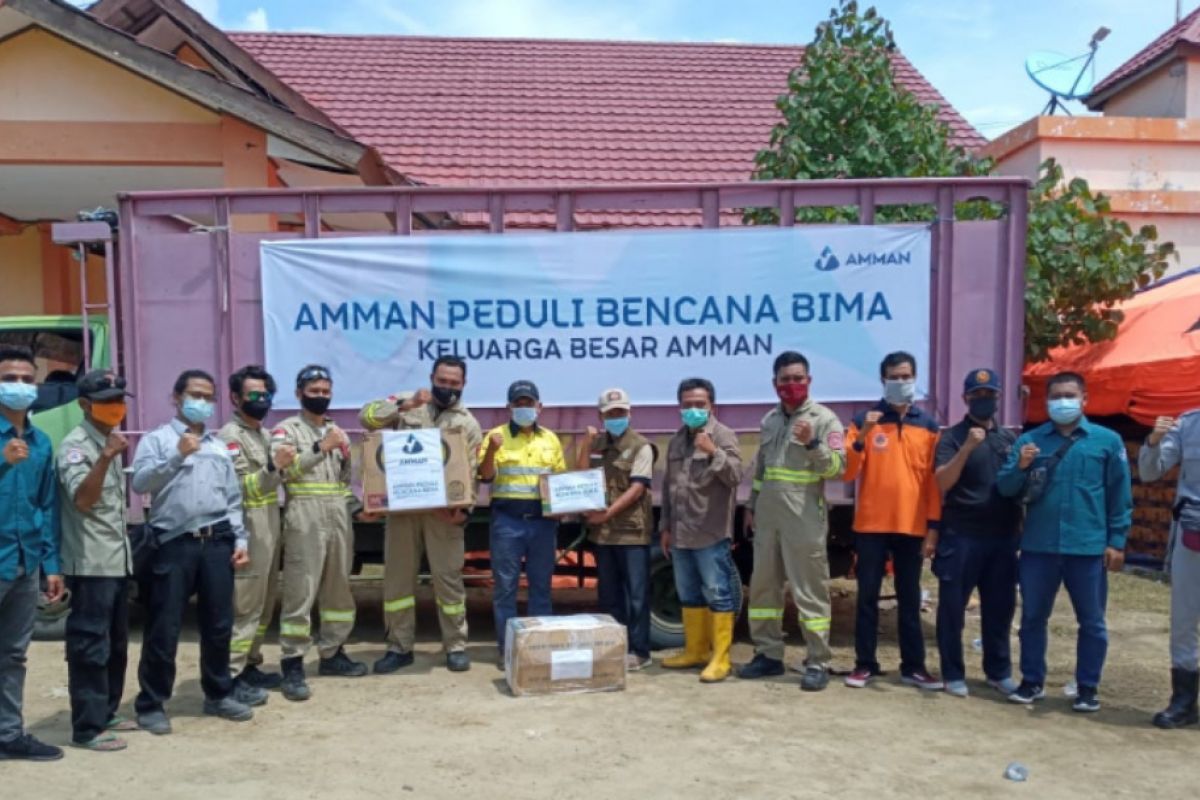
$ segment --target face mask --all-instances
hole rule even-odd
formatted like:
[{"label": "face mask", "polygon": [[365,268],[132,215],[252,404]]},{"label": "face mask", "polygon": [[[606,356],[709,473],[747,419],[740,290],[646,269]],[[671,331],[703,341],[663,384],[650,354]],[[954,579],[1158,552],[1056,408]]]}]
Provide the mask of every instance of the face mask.
[{"label": "face mask", "polygon": [[1062,398],[1049,400],[1047,404],[1049,416],[1054,423],[1061,425],[1068,425],[1077,421],[1082,414],[1082,401],[1077,398]]},{"label": "face mask", "polygon": [[328,409],[332,399],[328,397],[318,397],[303,395],[301,397],[301,404],[303,409],[308,412],[315,415],[324,415]]},{"label": "face mask", "polygon": [[799,407],[806,401],[809,395],[809,384],[788,383],[776,386],[777,395],[784,404],[790,407]]},{"label": "face mask", "polygon": [[629,418],[624,418],[604,419],[604,428],[613,438],[618,438],[624,434],[629,428]]},{"label": "face mask", "polygon": [[185,419],[194,424],[199,424],[204,422],[212,416],[215,410],[215,404],[206,400],[189,397],[185,397],[181,405],[181,412]]},{"label": "face mask", "polygon": [[250,400],[242,403],[240,409],[247,417],[259,421],[263,420],[270,410],[272,406],[271,400]]},{"label": "face mask", "polygon": [[686,408],[681,410],[681,414],[682,420],[685,426],[693,429],[702,427],[707,423],[709,416],[709,412],[707,409],[693,408]]},{"label": "face mask", "polygon": [[982,398],[973,398],[968,401],[968,410],[971,417],[983,421],[992,418],[996,412],[997,406],[997,399],[993,397],[984,397]]},{"label": "face mask", "polygon": [[23,411],[29,408],[37,398],[38,392],[36,385],[13,381],[0,383],[0,404],[14,411]]},{"label": "face mask", "polygon": [[915,381],[885,380],[884,387],[885,387],[884,398],[890,405],[896,406],[911,405],[915,398],[916,392]]},{"label": "face mask", "polygon": [[124,402],[110,402],[106,403],[93,403],[91,407],[91,415],[97,422],[110,428],[114,428],[120,424],[124,419],[126,415],[126,406]]},{"label": "face mask", "polygon": [[532,426],[536,423],[538,416],[538,412],[536,408],[532,407],[517,407],[512,409],[512,420],[519,428],[527,428]]},{"label": "face mask", "polygon": [[434,401],[440,408],[448,408],[454,405],[461,397],[461,390],[452,389],[436,386],[432,386],[431,393]]}]

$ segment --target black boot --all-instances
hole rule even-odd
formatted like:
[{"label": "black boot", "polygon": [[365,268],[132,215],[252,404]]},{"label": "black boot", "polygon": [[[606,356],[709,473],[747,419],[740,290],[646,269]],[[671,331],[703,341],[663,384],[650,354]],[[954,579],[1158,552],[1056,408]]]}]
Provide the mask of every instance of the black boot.
[{"label": "black boot", "polygon": [[1200,711],[1198,711],[1198,693],[1200,693],[1200,672],[1187,670],[1180,668],[1173,668],[1171,672],[1172,680],[1172,695],[1168,707],[1154,716],[1153,724],[1159,728],[1170,729],[1197,724],[1200,720]]},{"label": "black boot", "polygon": [[302,656],[283,658],[281,663],[282,675],[281,691],[284,697],[290,701],[305,701],[311,697],[311,692],[306,682]]}]

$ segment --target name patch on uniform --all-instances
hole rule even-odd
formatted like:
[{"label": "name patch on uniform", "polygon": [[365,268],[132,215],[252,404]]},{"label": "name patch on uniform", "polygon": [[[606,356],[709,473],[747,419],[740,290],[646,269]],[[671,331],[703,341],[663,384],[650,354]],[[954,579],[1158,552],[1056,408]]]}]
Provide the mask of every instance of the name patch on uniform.
[{"label": "name patch on uniform", "polygon": [[77,464],[82,463],[85,459],[84,453],[78,448],[71,448],[66,455],[66,459],[69,464]]},{"label": "name patch on uniform", "polygon": [[827,434],[826,443],[829,448],[835,450],[842,449],[844,444],[844,438],[842,432],[836,431],[832,431]]}]

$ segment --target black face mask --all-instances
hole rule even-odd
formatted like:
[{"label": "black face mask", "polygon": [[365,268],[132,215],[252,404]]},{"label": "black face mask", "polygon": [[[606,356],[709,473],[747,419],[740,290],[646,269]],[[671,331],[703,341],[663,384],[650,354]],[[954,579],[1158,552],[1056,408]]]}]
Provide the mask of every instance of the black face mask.
[{"label": "black face mask", "polygon": [[329,397],[316,397],[305,395],[301,395],[301,404],[304,410],[315,415],[322,415],[328,410],[331,400]]},{"label": "black face mask", "polygon": [[997,399],[993,397],[972,398],[968,404],[968,413],[974,418],[981,421],[985,421],[990,419],[995,415],[997,407]]},{"label": "black face mask", "polygon": [[258,421],[262,421],[271,409],[272,405],[270,401],[264,400],[257,400],[253,401],[246,401],[241,404],[240,409],[245,416]]},{"label": "black face mask", "polygon": [[448,408],[454,405],[461,397],[461,390],[452,389],[436,386],[431,387],[431,393],[435,403],[442,408]]}]

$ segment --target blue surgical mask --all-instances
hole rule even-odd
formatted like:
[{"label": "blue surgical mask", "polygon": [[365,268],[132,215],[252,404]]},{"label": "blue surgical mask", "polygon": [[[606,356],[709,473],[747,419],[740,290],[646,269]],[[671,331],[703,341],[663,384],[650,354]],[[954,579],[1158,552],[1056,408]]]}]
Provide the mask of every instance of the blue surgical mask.
[{"label": "blue surgical mask", "polygon": [[686,427],[694,429],[702,427],[706,424],[709,418],[709,412],[707,409],[695,408],[686,408],[681,410],[682,421]]},{"label": "blue surgical mask", "polygon": [[199,424],[204,422],[211,418],[215,410],[215,404],[206,400],[190,397],[185,397],[181,405],[181,413],[186,420],[194,424]]},{"label": "blue surgical mask", "polygon": [[622,418],[605,419],[603,424],[606,431],[614,438],[620,438],[628,429],[630,420],[626,417]]},{"label": "blue surgical mask", "polygon": [[1052,421],[1059,425],[1070,425],[1077,421],[1082,415],[1082,401],[1078,398],[1060,398],[1047,401],[1048,413]]},{"label": "blue surgical mask", "polygon": [[538,416],[538,412],[536,408],[532,407],[517,407],[512,409],[512,420],[519,428],[527,428],[532,426],[536,423]]},{"label": "blue surgical mask", "polygon": [[916,389],[915,381],[899,380],[884,380],[884,398],[889,405],[900,406],[910,405],[915,401]]},{"label": "blue surgical mask", "polygon": [[29,408],[38,397],[38,391],[36,385],[13,381],[0,383],[0,405],[15,411],[23,411]]}]

